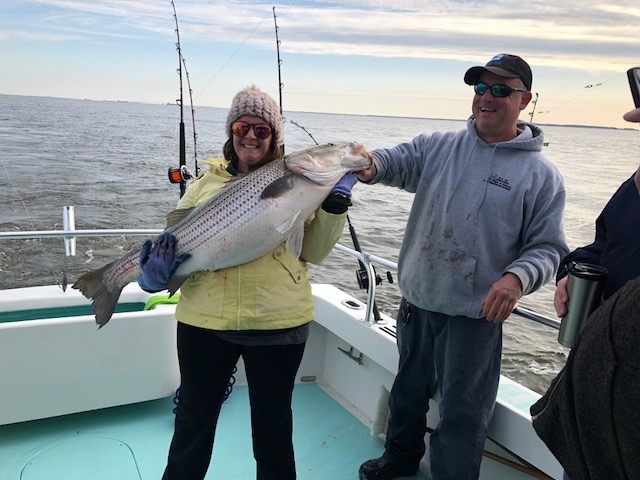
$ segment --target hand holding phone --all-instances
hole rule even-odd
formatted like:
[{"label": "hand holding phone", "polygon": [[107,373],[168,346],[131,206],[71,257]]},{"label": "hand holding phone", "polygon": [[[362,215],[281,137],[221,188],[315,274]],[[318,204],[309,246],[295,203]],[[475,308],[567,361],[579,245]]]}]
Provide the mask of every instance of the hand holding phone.
[{"label": "hand holding phone", "polygon": [[636,67],[628,70],[627,73],[629,83],[632,95],[634,102],[636,108],[640,108],[640,67]]}]

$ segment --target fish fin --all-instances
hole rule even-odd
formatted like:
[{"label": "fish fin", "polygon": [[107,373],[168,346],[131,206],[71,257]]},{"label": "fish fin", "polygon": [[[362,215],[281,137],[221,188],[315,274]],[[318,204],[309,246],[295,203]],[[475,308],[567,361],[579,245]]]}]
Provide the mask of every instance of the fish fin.
[{"label": "fish fin", "polygon": [[169,213],[166,217],[166,228],[170,228],[177,224],[189,215],[196,207],[190,207],[192,208],[181,209],[177,209]]},{"label": "fish fin", "polygon": [[228,185],[230,185],[239,180],[240,180],[248,175],[248,173],[239,173],[235,175],[234,175],[227,180],[226,180],[225,184]]},{"label": "fish fin", "polygon": [[100,268],[84,274],[72,285],[72,288],[79,290],[84,296],[92,301],[92,308],[95,315],[96,323],[100,329],[109,321],[114,312],[122,290],[124,286],[110,290],[104,281],[104,274],[113,264],[113,262]]},{"label": "fish fin", "polygon": [[275,180],[266,187],[261,194],[260,199],[272,198],[276,198],[281,196],[294,187],[294,174],[289,174]]},{"label": "fish fin", "polygon": [[304,222],[300,222],[297,226],[296,221],[299,216],[300,212],[295,212],[295,214],[290,217],[283,223],[274,229],[283,234],[287,234],[286,241],[286,248],[298,259],[301,253],[303,237],[304,235]]},{"label": "fish fin", "polygon": [[300,212],[295,212],[294,214],[283,223],[282,224],[275,227],[275,228],[279,233],[284,234],[292,230],[298,217]]},{"label": "fish fin", "polygon": [[301,253],[304,234],[304,223],[300,223],[297,227],[292,229],[290,234],[286,241],[286,247],[294,256],[297,260],[300,257]]},{"label": "fish fin", "polygon": [[169,280],[166,288],[169,292],[169,297],[173,296],[177,292],[181,286],[190,276],[177,276],[173,275]]}]

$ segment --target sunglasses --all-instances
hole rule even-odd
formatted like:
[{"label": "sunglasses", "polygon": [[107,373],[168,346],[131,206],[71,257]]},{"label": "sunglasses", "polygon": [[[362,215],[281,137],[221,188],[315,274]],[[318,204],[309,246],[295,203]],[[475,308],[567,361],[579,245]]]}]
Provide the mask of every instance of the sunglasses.
[{"label": "sunglasses", "polygon": [[268,125],[263,123],[255,124],[251,124],[244,122],[238,121],[231,124],[231,130],[234,135],[238,137],[243,138],[248,134],[249,130],[253,128],[254,133],[256,137],[261,140],[267,139],[272,133],[272,128]]},{"label": "sunglasses", "polygon": [[528,90],[519,89],[511,87],[510,86],[501,84],[489,86],[484,83],[479,83],[474,86],[474,90],[476,94],[482,96],[488,89],[494,97],[502,98],[510,96],[514,91],[522,92],[526,92]]}]

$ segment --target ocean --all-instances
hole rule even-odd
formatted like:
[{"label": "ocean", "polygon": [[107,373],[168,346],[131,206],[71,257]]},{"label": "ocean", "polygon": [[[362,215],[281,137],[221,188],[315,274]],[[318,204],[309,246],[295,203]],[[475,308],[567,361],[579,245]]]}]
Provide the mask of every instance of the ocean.
[{"label": "ocean", "polygon": [[[165,215],[174,209],[179,196],[179,186],[168,183],[167,168],[178,165],[180,108],[172,105],[0,95],[0,231],[62,229],[62,206],[75,206],[76,229],[141,228],[164,228]],[[557,166],[565,180],[568,197],[564,223],[568,242],[571,249],[593,242],[595,219],[618,186],[634,172],[640,161],[640,131],[542,125],[548,145],[543,152]],[[0,240],[0,289],[57,283],[63,271],[72,283],[78,275],[115,259],[142,241],[140,237],[78,238],[76,257],[66,257],[62,239]],[[466,121],[290,112],[285,111],[285,133],[286,153],[328,142],[357,141],[370,150],[407,141],[423,131],[464,129]],[[557,343],[557,331],[513,315],[504,325],[503,374],[542,394],[565,363],[569,350]],[[363,250],[395,262],[414,195],[391,187],[355,185],[349,217]],[[226,109],[195,106],[196,153],[199,164],[208,157],[221,156]],[[311,266],[312,282],[333,283],[364,300],[367,294],[356,284],[357,259],[334,251],[321,266]],[[522,299],[518,305],[556,319],[553,301],[554,283]],[[376,267],[384,280],[377,288],[379,310],[394,317],[399,295],[396,284],[387,282],[384,267]],[[195,172],[191,108],[184,105],[188,167]],[[347,227],[339,243],[354,247]]]}]

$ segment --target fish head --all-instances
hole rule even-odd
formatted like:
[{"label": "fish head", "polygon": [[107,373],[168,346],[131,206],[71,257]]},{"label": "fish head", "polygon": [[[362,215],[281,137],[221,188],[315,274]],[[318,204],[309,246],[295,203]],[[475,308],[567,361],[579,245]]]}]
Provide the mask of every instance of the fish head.
[{"label": "fish head", "polygon": [[335,185],[346,172],[365,170],[371,165],[371,160],[367,152],[361,144],[353,143],[333,143],[315,146],[286,156],[284,158],[287,169],[296,174],[303,176],[315,183],[322,185]]}]

